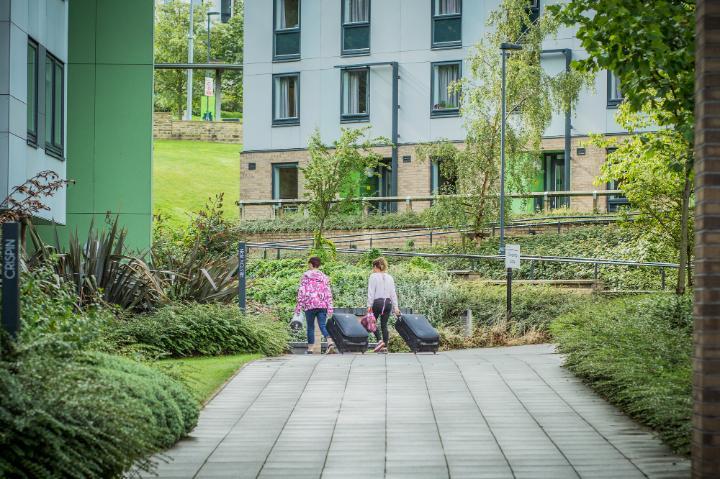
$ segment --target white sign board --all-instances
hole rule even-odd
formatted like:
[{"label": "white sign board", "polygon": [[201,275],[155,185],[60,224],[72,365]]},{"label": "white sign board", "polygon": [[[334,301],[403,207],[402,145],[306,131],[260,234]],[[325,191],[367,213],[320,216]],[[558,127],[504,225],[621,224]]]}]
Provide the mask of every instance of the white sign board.
[{"label": "white sign board", "polygon": [[205,77],[204,90],[204,94],[209,97],[214,95],[214,79],[210,77]]},{"label": "white sign board", "polygon": [[505,244],[505,263],[506,269],[515,269],[520,268],[520,245],[514,244]]}]

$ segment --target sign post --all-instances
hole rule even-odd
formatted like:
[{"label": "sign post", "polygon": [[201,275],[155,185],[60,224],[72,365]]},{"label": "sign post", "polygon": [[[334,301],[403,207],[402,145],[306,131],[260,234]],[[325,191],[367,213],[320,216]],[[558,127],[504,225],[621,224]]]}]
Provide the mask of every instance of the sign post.
[{"label": "sign post", "polygon": [[240,242],[238,249],[238,296],[239,306],[242,312],[245,312],[246,308],[246,262],[247,248],[245,242]]},{"label": "sign post", "polygon": [[507,310],[507,319],[510,320],[512,313],[512,281],[513,269],[516,269],[520,267],[520,245],[514,244],[507,244],[505,247],[505,265],[507,272],[507,294],[506,298]]},{"label": "sign post", "polygon": [[16,222],[10,222],[2,224],[2,323],[5,330],[13,337],[17,336],[20,326],[20,300],[19,287],[20,265],[20,224]]}]

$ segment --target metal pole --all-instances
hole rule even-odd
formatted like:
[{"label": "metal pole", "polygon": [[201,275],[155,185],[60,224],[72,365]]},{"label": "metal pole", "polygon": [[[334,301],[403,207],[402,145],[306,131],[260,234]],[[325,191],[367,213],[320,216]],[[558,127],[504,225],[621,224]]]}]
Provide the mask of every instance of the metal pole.
[{"label": "metal pole", "polygon": [[211,63],[211,36],[210,32],[211,28],[211,22],[210,20],[211,12],[207,12],[207,64]]},{"label": "metal pole", "polygon": [[246,243],[240,241],[238,248],[238,258],[239,262],[238,267],[238,298],[239,306],[242,312],[245,312],[246,308],[246,268],[247,250]]},{"label": "metal pole", "polygon": [[[399,140],[398,127],[399,105],[399,67],[397,62],[392,62],[392,77],[393,75],[392,92],[392,135],[391,139],[392,143],[391,156],[391,186],[390,193],[393,197],[398,195],[398,145]],[[394,212],[397,211],[397,203],[393,202],[389,206],[390,211]]]},{"label": "metal pole", "polygon": [[2,224],[2,323],[4,328],[13,338],[17,337],[20,327],[20,290],[19,286],[20,266],[20,224],[16,222],[10,222]]},{"label": "metal pole", "polygon": [[[194,0],[190,0],[188,46],[188,63],[192,64],[194,60]],[[193,85],[193,70],[188,68],[187,72],[186,109],[185,120],[192,120],[192,107]]]},{"label": "metal pole", "polygon": [[505,211],[505,146],[506,124],[505,118],[506,116],[506,54],[505,49],[501,50],[502,58],[502,75],[501,98],[501,162],[500,185],[500,238],[499,255],[505,255],[505,219],[504,215]]}]

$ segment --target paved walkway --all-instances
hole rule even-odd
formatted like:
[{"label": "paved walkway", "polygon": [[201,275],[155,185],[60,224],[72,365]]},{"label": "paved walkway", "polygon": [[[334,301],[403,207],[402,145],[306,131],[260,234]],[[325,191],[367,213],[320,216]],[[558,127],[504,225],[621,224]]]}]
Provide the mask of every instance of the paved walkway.
[{"label": "paved walkway", "polygon": [[206,407],[193,434],[170,451],[159,469],[160,478],[406,478],[410,479],[469,478],[688,478],[689,462],[674,456],[650,433],[634,423],[589,390],[561,366],[561,357],[548,345],[459,351],[435,355],[374,355],[291,356],[258,361],[245,367]]}]

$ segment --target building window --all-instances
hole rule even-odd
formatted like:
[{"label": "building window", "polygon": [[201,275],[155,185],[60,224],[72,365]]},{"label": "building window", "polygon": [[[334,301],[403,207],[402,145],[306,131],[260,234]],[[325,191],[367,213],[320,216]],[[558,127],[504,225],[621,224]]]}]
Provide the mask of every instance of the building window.
[{"label": "building window", "polygon": [[431,100],[432,104],[431,116],[455,116],[459,114],[459,92],[449,88],[461,78],[461,61],[449,62],[433,63],[431,83],[432,96]]},{"label": "building window", "polygon": [[[540,13],[540,0],[529,0],[529,5],[528,10],[530,21],[534,23],[539,19]],[[526,28],[523,28],[523,32],[527,30]]]},{"label": "building window", "polygon": [[299,199],[299,188],[298,163],[279,163],[273,164],[272,175],[272,197],[277,200],[288,199]]},{"label": "building window", "polygon": [[274,14],[275,18],[274,25],[274,59],[279,61],[296,60],[300,58],[300,0],[274,0]]},{"label": "building window", "polygon": [[610,108],[616,108],[623,100],[623,96],[621,90],[621,86],[618,78],[613,72],[608,72],[608,87],[607,92],[608,96],[607,101],[607,106]]},{"label": "building window", "polygon": [[300,120],[299,107],[299,73],[275,75],[273,75],[273,125],[298,125]]},{"label": "building window", "polygon": [[455,193],[456,179],[454,175],[447,171],[447,168],[442,166],[442,160],[433,160],[431,163],[431,194],[451,194]]},{"label": "building window", "polygon": [[26,104],[27,110],[27,143],[33,146],[37,146],[38,112],[38,106],[37,102],[38,92],[38,44],[29,38],[27,48],[27,100]]},{"label": "building window", "polygon": [[64,130],[64,65],[55,57],[48,53],[45,59],[45,152],[62,159],[64,154],[63,140]]},{"label": "building window", "polygon": [[368,54],[370,50],[370,0],[342,0],[342,55]]},{"label": "building window", "polygon": [[369,121],[369,68],[363,68],[361,69],[348,69],[342,70],[342,102],[341,121]]},{"label": "building window", "polygon": [[432,4],[432,48],[439,48],[458,47],[462,45],[462,0],[431,0]]}]

